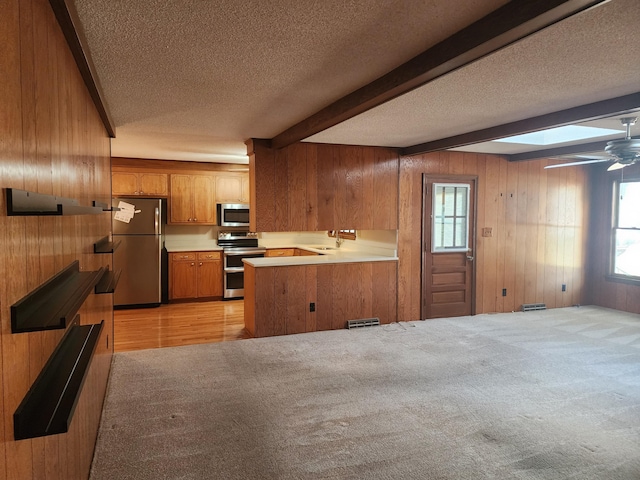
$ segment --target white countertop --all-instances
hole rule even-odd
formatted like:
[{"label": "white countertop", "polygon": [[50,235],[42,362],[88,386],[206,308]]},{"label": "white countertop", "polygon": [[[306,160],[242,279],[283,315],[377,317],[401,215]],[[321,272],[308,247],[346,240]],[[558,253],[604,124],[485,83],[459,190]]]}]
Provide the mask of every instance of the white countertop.
[{"label": "white countertop", "polygon": [[[386,261],[398,261],[398,256],[387,256],[345,249],[322,250],[306,245],[284,245],[276,248],[296,248],[311,251],[320,255],[274,257],[270,257],[243,259],[243,262],[256,268],[261,267],[293,266],[296,265],[321,265],[326,264],[349,263],[375,262]],[[275,248],[270,246],[269,248]]]},{"label": "white countertop", "polygon": [[222,247],[218,246],[216,242],[211,242],[209,243],[196,243],[185,245],[175,244],[165,245],[166,250],[170,253],[181,252],[185,252],[212,251],[221,251],[224,249]]},{"label": "white countertop", "polygon": [[[243,262],[256,267],[267,267],[301,265],[315,265],[345,263],[389,261],[398,261],[398,256],[383,255],[372,253],[347,249],[343,247],[339,249],[332,247],[328,250],[326,250],[303,244],[283,244],[276,245],[270,245],[266,248],[291,249],[298,249],[307,250],[320,255],[273,257],[255,258],[243,259]],[[165,247],[169,253],[209,251],[221,251],[224,249],[213,242],[198,242],[186,244],[165,244]]]}]

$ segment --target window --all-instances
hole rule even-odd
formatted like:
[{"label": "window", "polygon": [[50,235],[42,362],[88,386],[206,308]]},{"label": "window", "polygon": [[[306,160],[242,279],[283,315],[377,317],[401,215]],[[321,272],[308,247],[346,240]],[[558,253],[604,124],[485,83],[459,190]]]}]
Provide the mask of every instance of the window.
[{"label": "window", "polygon": [[434,183],[433,187],[432,242],[432,253],[445,252],[468,251],[469,216],[468,212],[470,188],[468,184],[448,184]]},{"label": "window", "polygon": [[611,273],[616,276],[635,277],[634,279],[640,280],[640,207],[640,180],[616,182],[614,186],[612,246],[612,264]]}]

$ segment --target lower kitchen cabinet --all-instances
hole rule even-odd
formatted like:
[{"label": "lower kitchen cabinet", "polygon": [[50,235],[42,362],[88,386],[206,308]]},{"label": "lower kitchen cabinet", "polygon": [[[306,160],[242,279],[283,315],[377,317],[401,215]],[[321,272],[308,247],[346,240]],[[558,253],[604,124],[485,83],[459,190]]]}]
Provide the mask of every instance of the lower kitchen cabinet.
[{"label": "lower kitchen cabinet", "polygon": [[246,330],[254,337],[262,337],[346,328],[346,321],[377,318],[382,325],[397,321],[397,261],[386,261],[324,264],[266,266],[255,267],[245,263],[244,276],[244,313]]},{"label": "lower kitchen cabinet", "polygon": [[170,300],[222,297],[223,293],[223,283],[221,251],[208,251],[206,252],[179,252],[170,254],[169,277],[169,294]]},{"label": "lower kitchen cabinet", "polygon": [[296,248],[269,248],[271,249],[267,249],[265,253],[265,257],[277,257],[294,256]]}]

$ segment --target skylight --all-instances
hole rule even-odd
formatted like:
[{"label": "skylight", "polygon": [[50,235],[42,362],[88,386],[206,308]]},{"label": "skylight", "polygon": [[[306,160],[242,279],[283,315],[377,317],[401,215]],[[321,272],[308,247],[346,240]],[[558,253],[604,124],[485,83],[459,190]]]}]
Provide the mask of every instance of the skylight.
[{"label": "skylight", "polygon": [[600,137],[617,134],[625,133],[619,130],[591,127],[573,125],[569,125],[525,134],[502,138],[494,140],[496,142],[511,143],[531,145],[550,145]]}]

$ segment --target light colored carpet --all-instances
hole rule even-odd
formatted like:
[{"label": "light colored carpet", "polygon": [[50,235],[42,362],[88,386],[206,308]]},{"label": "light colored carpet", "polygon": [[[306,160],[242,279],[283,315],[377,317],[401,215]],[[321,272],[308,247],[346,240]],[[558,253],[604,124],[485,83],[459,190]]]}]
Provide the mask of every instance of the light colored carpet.
[{"label": "light colored carpet", "polygon": [[579,307],[536,312],[475,316],[326,332],[115,354],[93,465],[91,479],[475,479],[640,479],[640,316],[592,307]]}]

